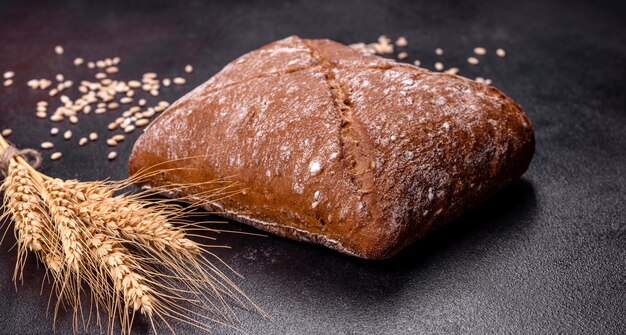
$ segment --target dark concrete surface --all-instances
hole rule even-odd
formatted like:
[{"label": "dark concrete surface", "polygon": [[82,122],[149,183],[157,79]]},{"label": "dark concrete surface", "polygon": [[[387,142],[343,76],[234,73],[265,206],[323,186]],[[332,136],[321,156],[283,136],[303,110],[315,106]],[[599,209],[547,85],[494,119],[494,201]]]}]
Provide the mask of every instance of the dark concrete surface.
[{"label": "dark concrete surface", "polygon": [[[172,101],[210,77],[231,60],[265,43],[294,34],[310,38],[328,38],[347,43],[374,41],[381,34],[409,39],[409,61],[418,58],[431,70],[436,59],[460,68],[463,76],[492,78],[494,85],[519,102],[535,124],[538,151],[526,175],[471,212],[387,262],[369,262],[345,256],[326,249],[278,238],[222,234],[218,240],[233,247],[218,254],[244,276],[239,285],[273,317],[274,322],[241,311],[241,328],[251,334],[626,334],[626,97],[626,7],[619,2],[535,1],[297,1],[282,2],[152,1],[56,1],[52,2],[6,1],[0,2],[0,73],[10,69],[17,73],[14,86],[0,89],[0,127],[15,129],[10,139],[21,147],[36,147],[47,138],[51,123],[34,118],[35,103],[46,96],[25,87],[26,80],[62,73],[71,78],[86,78],[88,73],[70,64],[75,55],[89,60],[121,56],[120,78],[133,79],[150,70],[172,78],[189,62],[196,67],[186,86],[166,89],[161,97]],[[50,285],[42,284],[44,272],[33,260],[28,263],[23,284],[13,287],[12,276],[15,261],[14,240],[10,232],[0,248],[0,334],[51,334],[52,317],[46,310]],[[76,132],[71,143],[55,137],[54,142],[65,155],[59,162],[45,161],[41,171],[55,176],[85,180],[126,177],[126,160],[137,132],[119,148],[120,157],[109,164],[104,141],[77,150],[76,139],[94,130],[104,134],[107,125],[117,114],[83,116],[78,126],[61,125]],[[490,53],[476,67],[464,63],[474,46],[485,46]],[[57,334],[71,334],[71,315],[60,313],[56,327]],[[178,334],[205,333],[177,323]],[[152,333],[141,319],[134,331],[138,334]],[[496,58],[492,51],[500,46],[508,51],[505,59]],[[228,229],[255,232],[251,228],[229,222]],[[59,43],[66,49],[63,57],[54,56],[53,47]],[[80,333],[104,333],[94,326]],[[444,48],[444,56],[435,57],[434,48]],[[215,334],[229,334],[230,330],[217,327]]]}]

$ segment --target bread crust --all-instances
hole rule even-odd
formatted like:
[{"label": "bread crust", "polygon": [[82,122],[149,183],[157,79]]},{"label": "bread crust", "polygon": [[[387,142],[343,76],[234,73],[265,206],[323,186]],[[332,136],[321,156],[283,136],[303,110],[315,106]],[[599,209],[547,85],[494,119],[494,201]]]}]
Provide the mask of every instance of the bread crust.
[{"label": "bread crust", "polygon": [[[375,56],[362,54],[336,42],[325,40],[308,40],[293,36],[255,50],[230,63],[222,71],[176,102],[149,126],[136,143],[129,164],[130,175],[154,166],[173,170],[144,180],[144,186],[158,188],[166,182],[200,183],[212,180],[231,180],[245,187],[240,194],[206,203],[206,208],[218,209],[223,215],[284,237],[320,244],[345,253],[368,259],[389,258],[430,231],[452,220],[525,172],[534,154],[534,136],[531,122],[516,103],[496,89],[455,75],[435,73]],[[206,184],[192,192],[211,191],[216,184]],[[178,197],[190,193],[179,189]]]}]

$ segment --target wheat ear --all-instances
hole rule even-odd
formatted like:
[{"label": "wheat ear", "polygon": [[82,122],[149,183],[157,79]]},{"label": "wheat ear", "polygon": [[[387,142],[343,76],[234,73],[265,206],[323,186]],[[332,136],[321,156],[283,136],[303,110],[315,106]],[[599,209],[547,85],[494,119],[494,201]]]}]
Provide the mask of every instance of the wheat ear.
[{"label": "wheat ear", "polygon": [[13,160],[8,168],[8,174],[2,185],[2,191],[4,192],[3,201],[5,208],[3,212],[3,218],[9,215],[14,223],[14,229],[18,246],[18,259],[14,279],[22,278],[23,268],[28,252],[33,252],[42,259],[51,271],[58,273],[62,265],[62,261],[53,242],[49,239],[51,227],[50,219],[44,214],[45,210],[36,184],[30,176],[28,170]]},{"label": "wheat ear", "polygon": [[91,299],[96,302],[95,308],[99,325],[99,310],[104,309],[108,314],[108,329],[111,334],[115,328],[115,320],[119,320],[121,334],[131,333],[135,312],[139,312],[147,318],[155,331],[160,323],[175,333],[168,320],[177,320],[209,331],[212,322],[236,329],[232,303],[247,309],[253,309],[265,315],[219,268],[220,259],[215,264],[203,255],[211,245],[203,245],[188,238],[188,226],[208,232],[214,231],[184,220],[185,208],[164,200],[148,201],[153,192],[113,195],[129,186],[130,182],[83,182],[51,178],[38,172],[13,148],[0,135],[0,169],[7,177],[2,185],[4,213],[3,217],[10,217],[14,223],[14,231],[19,248],[14,280],[22,273],[27,254],[32,251],[46,266],[52,274],[54,290],[58,299],[54,310],[55,320],[61,306],[69,307],[74,316],[73,326],[76,332],[80,319],[85,329],[91,319],[91,307],[87,318],[81,304],[83,287],[91,287]]}]

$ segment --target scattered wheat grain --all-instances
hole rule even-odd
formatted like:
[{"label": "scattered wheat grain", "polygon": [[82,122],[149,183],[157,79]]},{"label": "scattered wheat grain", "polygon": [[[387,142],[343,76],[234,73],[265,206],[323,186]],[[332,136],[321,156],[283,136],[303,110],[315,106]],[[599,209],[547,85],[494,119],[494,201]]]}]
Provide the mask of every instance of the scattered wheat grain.
[{"label": "scattered wheat grain", "polygon": [[149,118],[153,116],[154,116],[155,112],[154,108],[149,108],[149,109],[141,113],[141,117],[144,118]]},{"label": "scattered wheat grain", "polygon": [[141,127],[146,126],[149,122],[149,120],[147,119],[138,119],[135,123],[135,124],[137,127]]},{"label": "scattered wheat grain", "polygon": [[39,82],[39,87],[44,90],[48,88],[52,85],[52,82],[50,80],[44,79],[40,79]]},{"label": "scattered wheat grain", "polygon": [[449,74],[458,74],[459,72],[459,68],[455,67],[450,67],[452,68],[447,69],[445,72]]},{"label": "scattered wheat grain", "polygon": [[27,82],[27,86],[31,88],[32,89],[38,89],[40,85],[39,82],[40,81],[36,79],[32,79]]},{"label": "scattered wheat grain", "polygon": [[482,56],[486,55],[487,52],[485,48],[481,47],[475,47],[473,50],[473,52],[477,55]]},{"label": "scattered wheat grain", "polygon": [[408,45],[408,41],[407,40],[403,35],[396,40],[395,45],[399,47],[405,47]]},{"label": "scattered wheat grain", "polygon": [[118,134],[114,136],[111,138],[117,142],[121,142],[124,141],[125,137],[123,134]]}]

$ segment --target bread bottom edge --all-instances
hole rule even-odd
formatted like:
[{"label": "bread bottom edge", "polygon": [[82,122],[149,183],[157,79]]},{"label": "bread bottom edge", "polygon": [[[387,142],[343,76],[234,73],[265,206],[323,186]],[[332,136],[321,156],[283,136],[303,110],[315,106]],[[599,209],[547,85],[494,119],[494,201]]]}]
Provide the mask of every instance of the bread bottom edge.
[{"label": "bread bottom edge", "polygon": [[[319,234],[309,232],[304,230],[274,222],[269,222],[263,221],[225,209],[219,203],[201,198],[185,195],[180,189],[165,190],[157,187],[153,189],[160,195],[170,198],[175,198],[184,197],[202,203],[204,208],[213,212],[217,215],[248,225],[260,230],[264,231],[286,238],[292,237],[297,241],[315,244],[319,244],[326,247],[351,256],[368,259],[365,255],[349,250],[338,241]],[[145,190],[150,190],[154,188],[150,185],[144,184],[140,187]]]}]

